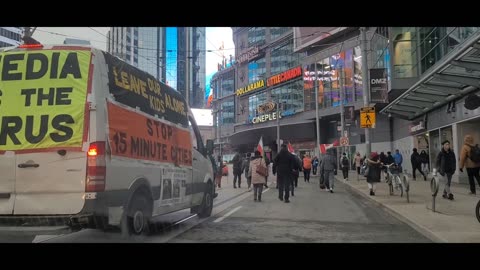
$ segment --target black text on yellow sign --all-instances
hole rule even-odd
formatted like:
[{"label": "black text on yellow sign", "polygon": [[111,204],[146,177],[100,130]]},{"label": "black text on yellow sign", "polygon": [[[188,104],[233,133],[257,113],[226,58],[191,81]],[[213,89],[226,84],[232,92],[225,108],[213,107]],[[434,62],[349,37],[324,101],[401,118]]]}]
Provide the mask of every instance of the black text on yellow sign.
[{"label": "black text on yellow sign", "polygon": [[0,128],[0,150],[12,151],[21,150],[34,150],[58,147],[73,148],[81,148],[83,141],[84,129],[85,107],[91,56],[91,51],[45,50],[40,51],[6,52],[0,53],[0,89],[1,93],[0,112],[1,119]]},{"label": "black text on yellow sign", "polygon": [[375,128],[376,122],[376,117],[375,108],[373,107],[365,107],[360,109],[360,127],[363,128]]}]

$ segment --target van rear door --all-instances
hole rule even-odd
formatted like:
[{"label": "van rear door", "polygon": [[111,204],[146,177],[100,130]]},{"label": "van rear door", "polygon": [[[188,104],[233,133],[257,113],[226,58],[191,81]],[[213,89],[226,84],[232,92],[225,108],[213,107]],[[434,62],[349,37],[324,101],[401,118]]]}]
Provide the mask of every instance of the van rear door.
[{"label": "van rear door", "polygon": [[48,215],[77,214],[82,210],[84,203],[87,163],[88,133],[91,119],[87,99],[88,94],[92,92],[93,69],[91,48],[78,46],[52,46],[44,47],[40,43],[32,46],[25,46],[0,52],[0,151],[8,154],[0,156],[0,213],[18,215]]},{"label": "van rear door", "polygon": [[60,155],[57,151],[23,154],[16,154],[16,173],[15,192],[16,194],[14,212],[15,215],[46,215],[69,214],[76,214],[80,212],[84,204],[84,200],[86,172],[86,152],[72,151],[67,150],[64,156]]},{"label": "van rear door", "polygon": [[15,197],[15,154],[12,152],[0,152],[0,215],[10,215],[13,213],[13,209]]}]

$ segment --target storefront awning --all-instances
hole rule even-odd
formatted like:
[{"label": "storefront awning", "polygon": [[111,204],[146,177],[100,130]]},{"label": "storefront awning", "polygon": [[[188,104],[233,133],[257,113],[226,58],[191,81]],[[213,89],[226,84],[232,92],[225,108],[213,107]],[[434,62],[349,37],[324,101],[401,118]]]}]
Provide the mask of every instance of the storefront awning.
[{"label": "storefront awning", "polygon": [[416,118],[457,98],[464,96],[480,87],[480,31],[477,31],[463,43],[459,45],[444,57],[443,61],[438,63],[421,77],[419,81],[380,111],[381,113],[395,115],[395,117],[411,120]]}]

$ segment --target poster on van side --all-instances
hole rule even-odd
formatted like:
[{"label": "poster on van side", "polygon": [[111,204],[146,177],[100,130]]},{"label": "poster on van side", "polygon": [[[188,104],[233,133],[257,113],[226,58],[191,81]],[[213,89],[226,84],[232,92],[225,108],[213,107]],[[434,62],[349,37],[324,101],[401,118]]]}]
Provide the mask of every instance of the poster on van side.
[{"label": "poster on van side", "polygon": [[184,99],[180,93],[167,85],[158,81],[155,77],[113,56],[108,53],[104,52],[105,60],[108,67],[109,87],[109,92],[112,94],[116,101],[132,108],[139,108],[141,111],[153,116],[157,116],[171,122],[188,126],[188,107]]},{"label": "poster on van side", "polygon": [[178,168],[168,168],[162,169],[161,198],[160,205],[164,205],[175,204],[185,202],[186,198],[187,182],[187,173],[186,169]]},{"label": "poster on van side", "polygon": [[86,97],[90,87],[89,80],[92,55],[91,50],[80,50],[40,50],[0,52],[0,151],[32,152],[56,149],[81,150],[83,143],[86,139],[87,127],[85,123],[86,111]]},{"label": "poster on van side", "polygon": [[192,142],[189,130],[185,128],[175,125],[164,120],[157,119],[144,113],[136,111],[130,108],[112,101],[107,101],[108,119],[108,135],[110,148],[113,155],[136,159],[169,163],[178,166],[192,167]]}]

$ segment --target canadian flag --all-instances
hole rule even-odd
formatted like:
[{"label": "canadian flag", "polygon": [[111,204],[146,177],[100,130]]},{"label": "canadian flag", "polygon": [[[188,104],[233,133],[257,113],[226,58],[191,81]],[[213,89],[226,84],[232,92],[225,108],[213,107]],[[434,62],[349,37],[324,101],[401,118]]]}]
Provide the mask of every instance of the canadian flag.
[{"label": "canadian flag", "polygon": [[336,146],[339,146],[339,144],[338,140],[336,140],[331,144],[320,144],[319,147],[320,153],[325,154],[327,150]]},{"label": "canadian flag", "polygon": [[263,135],[260,139],[260,140],[257,146],[257,150],[260,152],[262,157],[264,156],[264,152],[263,148],[264,150],[263,143]]},{"label": "canadian flag", "polygon": [[290,144],[292,143],[288,143],[288,150],[290,153],[294,153],[294,149],[292,145]]}]

